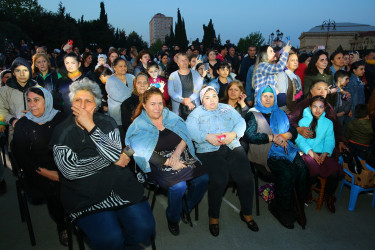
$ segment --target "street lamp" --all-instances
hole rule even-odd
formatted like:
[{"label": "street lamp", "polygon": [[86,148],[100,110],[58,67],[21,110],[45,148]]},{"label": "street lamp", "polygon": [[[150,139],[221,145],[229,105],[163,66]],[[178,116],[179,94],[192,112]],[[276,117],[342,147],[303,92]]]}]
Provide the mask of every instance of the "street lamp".
[{"label": "street lamp", "polygon": [[332,30],[336,30],[336,24],[334,20],[331,20],[330,19],[323,21],[323,22],[321,26],[321,30],[324,30],[325,26],[327,28],[327,32],[326,43],[325,48],[327,51],[327,46],[328,42],[329,32],[332,26]]},{"label": "street lamp", "polygon": [[271,45],[272,41],[273,42],[274,35],[273,31],[269,36],[269,42],[268,42],[271,47]]}]

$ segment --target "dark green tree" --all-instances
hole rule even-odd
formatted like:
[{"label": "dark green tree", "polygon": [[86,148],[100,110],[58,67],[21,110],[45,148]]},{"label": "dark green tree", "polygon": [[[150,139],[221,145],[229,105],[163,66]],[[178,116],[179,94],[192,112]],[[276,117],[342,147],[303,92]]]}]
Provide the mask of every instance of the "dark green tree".
[{"label": "dark green tree", "polygon": [[216,36],[214,26],[212,22],[212,20],[211,18],[207,26],[205,25],[203,25],[204,34],[203,37],[202,42],[204,46],[205,50],[207,48],[210,48],[212,44],[214,38],[216,38]]},{"label": "dark green tree", "polygon": [[153,43],[149,50],[149,52],[153,55],[155,55],[161,50],[163,42],[159,39],[158,39],[154,42],[156,43]]},{"label": "dark green tree", "polygon": [[175,31],[174,44],[179,46],[182,50],[185,50],[187,48],[188,44],[188,42],[186,32],[184,19],[181,16],[180,10],[178,8],[177,17],[177,21],[175,24]]},{"label": "dark green tree", "polygon": [[105,9],[104,2],[100,2],[100,15],[99,19],[102,23],[106,25],[108,24],[108,20],[107,15],[105,11]]},{"label": "dark green tree", "polygon": [[137,50],[139,51],[143,49],[147,49],[148,47],[148,46],[147,42],[144,41],[141,36],[134,31],[131,31],[127,38],[128,43],[132,46],[136,46]]},{"label": "dark green tree", "polygon": [[217,44],[220,45],[222,45],[221,38],[220,34],[218,34]]},{"label": "dark green tree", "polygon": [[196,38],[196,40],[192,41],[192,44],[194,47],[199,49],[200,45],[199,38]]},{"label": "dark green tree", "polygon": [[165,43],[170,49],[174,44],[174,40],[175,38],[173,30],[173,25],[171,25],[170,28],[170,34],[165,37]]},{"label": "dark green tree", "polygon": [[257,32],[253,32],[244,38],[240,38],[240,39],[237,46],[239,51],[246,53],[248,49],[249,46],[252,45],[256,46],[258,48],[263,44],[265,40],[261,33],[259,31]]}]

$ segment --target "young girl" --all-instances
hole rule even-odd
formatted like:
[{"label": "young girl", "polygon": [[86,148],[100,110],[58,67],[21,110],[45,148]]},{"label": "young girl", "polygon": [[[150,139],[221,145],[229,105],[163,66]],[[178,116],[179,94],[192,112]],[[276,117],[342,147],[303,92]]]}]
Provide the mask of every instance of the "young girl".
[{"label": "young girl", "polygon": [[296,140],[296,143],[303,153],[303,158],[309,169],[312,184],[318,175],[327,179],[325,190],[325,199],[328,208],[333,214],[335,211],[334,205],[335,199],[333,195],[336,189],[338,184],[341,167],[335,159],[331,157],[333,150],[335,147],[335,139],[332,121],[325,117],[325,109],[327,104],[325,98],[319,95],[313,97],[310,102],[310,106],[304,109],[303,113],[303,117],[298,123],[300,127],[309,127],[313,135],[312,138],[305,138],[299,134]]},{"label": "young girl", "polygon": [[154,87],[153,86],[160,89],[163,94],[163,100],[165,106],[166,104],[166,103],[169,99],[168,89],[167,82],[165,79],[159,76],[159,67],[157,63],[155,62],[149,62],[147,65],[147,72],[149,76],[149,79],[150,87]]},{"label": "young girl", "polygon": [[96,66],[95,67],[95,71],[98,67],[103,66],[109,69],[113,72],[113,70],[111,68],[107,63],[106,65],[107,57],[105,54],[99,54],[98,57],[98,62]]}]

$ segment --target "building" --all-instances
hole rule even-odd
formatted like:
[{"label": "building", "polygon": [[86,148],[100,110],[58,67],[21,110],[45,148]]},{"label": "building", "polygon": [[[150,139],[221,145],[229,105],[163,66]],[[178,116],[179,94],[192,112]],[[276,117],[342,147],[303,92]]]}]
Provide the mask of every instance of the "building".
[{"label": "building", "polygon": [[334,51],[340,46],[345,50],[360,50],[375,49],[375,26],[365,24],[351,23],[336,23],[330,25],[328,32],[327,25],[322,25],[316,26],[311,29],[307,32],[303,32],[299,38],[300,42],[300,49],[307,51],[312,51],[315,46],[325,46],[326,51],[330,53]]},{"label": "building", "polygon": [[170,35],[170,29],[173,23],[173,18],[171,17],[167,17],[164,15],[160,13],[154,15],[153,18],[152,18],[149,23],[150,41],[150,45],[151,45],[156,42],[155,41],[159,39],[164,42],[165,40],[165,36]]}]

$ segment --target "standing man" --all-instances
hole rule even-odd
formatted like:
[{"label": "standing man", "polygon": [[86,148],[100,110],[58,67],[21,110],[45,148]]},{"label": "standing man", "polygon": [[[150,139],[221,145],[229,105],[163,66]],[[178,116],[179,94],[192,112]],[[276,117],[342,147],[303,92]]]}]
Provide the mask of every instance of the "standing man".
[{"label": "standing man", "polygon": [[248,55],[243,58],[241,65],[239,75],[240,73],[241,81],[245,82],[248,71],[250,67],[251,66],[255,64],[256,58],[256,47],[252,45],[250,45],[248,49]]},{"label": "standing man", "polygon": [[233,73],[238,74],[239,67],[240,65],[240,61],[237,55],[236,54],[235,49],[232,45],[229,49],[229,53],[226,57],[227,62],[229,62],[231,64],[232,70]]},{"label": "standing man", "polygon": [[365,92],[366,102],[367,104],[368,100],[372,93],[375,87],[375,66],[372,64],[369,63],[375,59],[375,56],[374,51],[368,50],[367,52],[366,50],[363,57],[365,61],[365,75],[367,83],[365,87]]},{"label": "standing man", "polygon": [[223,45],[219,47],[219,52],[216,58],[216,59],[221,61],[224,62],[226,61],[226,57],[228,53],[228,50],[226,46]]}]

